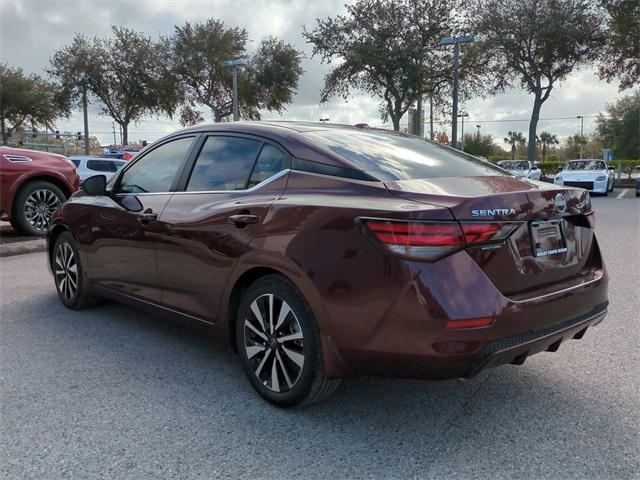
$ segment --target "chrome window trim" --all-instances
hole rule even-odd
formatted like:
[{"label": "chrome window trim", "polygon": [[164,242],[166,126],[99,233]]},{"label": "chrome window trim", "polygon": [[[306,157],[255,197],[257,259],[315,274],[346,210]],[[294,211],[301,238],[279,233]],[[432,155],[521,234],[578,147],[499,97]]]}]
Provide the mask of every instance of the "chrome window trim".
[{"label": "chrome window trim", "polygon": [[217,190],[195,191],[177,191],[155,192],[127,193],[117,193],[116,197],[127,196],[132,196],[167,195],[203,194],[218,194],[241,193],[250,193],[284,176],[289,173],[292,169],[284,169],[269,177],[253,187],[248,189],[236,190]]}]

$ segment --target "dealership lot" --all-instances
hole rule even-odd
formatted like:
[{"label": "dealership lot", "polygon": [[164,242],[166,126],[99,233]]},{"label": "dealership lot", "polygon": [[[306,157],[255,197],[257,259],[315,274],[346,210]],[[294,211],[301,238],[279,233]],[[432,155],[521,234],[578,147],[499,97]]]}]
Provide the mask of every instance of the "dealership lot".
[{"label": "dealership lot", "polygon": [[637,327],[640,316],[640,202],[631,190],[616,190],[608,197],[594,197],[598,237],[610,275],[610,313],[604,323],[588,332],[583,340],[565,343],[558,352],[536,355],[519,367],[507,366],[481,373],[474,381],[424,382],[370,378],[345,380],[339,390],[323,403],[305,409],[279,410],[260,400],[249,385],[236,358],[227,349],[196,332],[115,303],[79,312],[66,310],[57,299],[44,252],[0,259],[1,320],[0,325],[0,383],[1,399],[0,478],[312,478],[316,477],[419,478],[638,478],[640,434],[640,331]]}]

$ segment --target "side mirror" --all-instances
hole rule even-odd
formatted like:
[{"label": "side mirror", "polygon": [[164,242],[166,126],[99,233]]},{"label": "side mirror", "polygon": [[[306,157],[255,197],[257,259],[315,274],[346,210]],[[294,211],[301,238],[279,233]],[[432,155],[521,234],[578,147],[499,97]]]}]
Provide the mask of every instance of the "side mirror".
[{"label": "side mirror", "polygon": [[538,168],[535,164],[534,166],[532,166],[531,170],[538,170]]},{"label": "side mirror", "polygon": [[558,166],[557,169],[558,173],[559,172],[563,170],[563,167],[562,166]]},{"label": "side mirror", "polygon": [[98,196],[105,195],[106,191],[106,175],[96,175],[88,178],[81,184],[81,190],[87,194],[93,196]]},{"label": "side mirror", "polygon": [[611,166],[608,166],[607,169],[609,171],[615,171],[615,167]]}]

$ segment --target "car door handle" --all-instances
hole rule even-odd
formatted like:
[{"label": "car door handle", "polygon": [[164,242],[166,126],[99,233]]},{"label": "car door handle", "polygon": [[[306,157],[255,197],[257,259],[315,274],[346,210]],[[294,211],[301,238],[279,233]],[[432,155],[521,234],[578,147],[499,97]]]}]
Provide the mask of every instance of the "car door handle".
[{"label": "car door handle", "polygon": [[247,225],[251,224],[255,224],[259,222],[259,217],[255,215],[247,214],[239,214],[233,215],[228,217],[228,222],[232,223],[241,228]]},{"label": "car door handle", "polygon": [[143,225],[147,225],[151,223],[156,222],[158,218],[158,214],[149,211],[145,211],[137,216],[138,221]]}]

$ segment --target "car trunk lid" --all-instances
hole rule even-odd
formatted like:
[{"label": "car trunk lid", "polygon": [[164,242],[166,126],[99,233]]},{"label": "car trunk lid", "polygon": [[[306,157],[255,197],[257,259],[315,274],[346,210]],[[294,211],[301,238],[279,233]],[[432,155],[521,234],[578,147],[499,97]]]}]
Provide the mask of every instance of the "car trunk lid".
[{"label": "car trunk lid", "polygon": [[513,295],[540,288],[581,275],[590,268],[590,253],[592,249],[593,231],[585,215],[590,212],[590,200],[587,191],[509,176],[482,176],[478,177],[453,177],[386,182],[386,186],[391,193],[407,200],[447,207],[460,223],[475,222],[514,222],[520,225],[507,240],[497,245],[484,245],[466,248],[469,253],[501,292],[507,295]]}]

